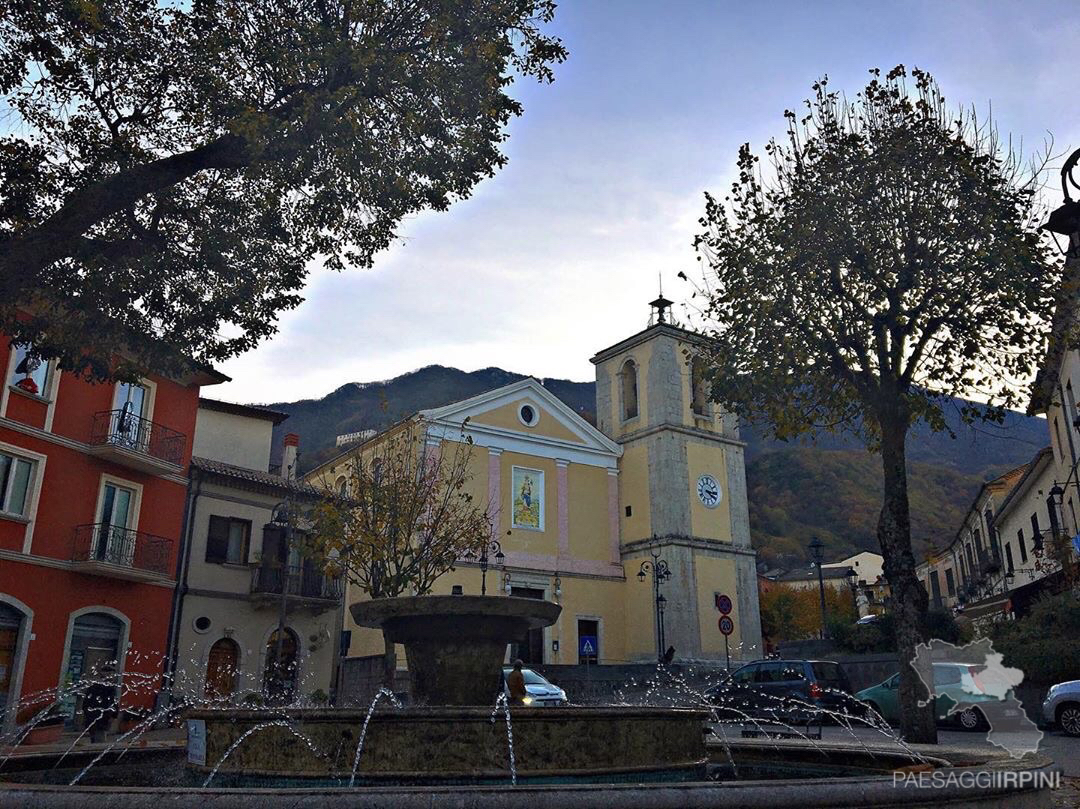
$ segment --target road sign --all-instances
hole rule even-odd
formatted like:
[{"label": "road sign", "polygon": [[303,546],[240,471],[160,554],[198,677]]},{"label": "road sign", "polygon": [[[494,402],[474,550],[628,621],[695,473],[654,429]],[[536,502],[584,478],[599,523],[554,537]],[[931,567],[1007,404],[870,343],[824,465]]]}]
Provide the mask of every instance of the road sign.
[{"label": "road sign", "polygon": [[596,636],[590,636],[584,635],[579,637],[579,656],[584,657],[596,657],[598,644]]},{"label": "road sign", "polygon": [[718,626],[721,633],[726,636],[730,635],[734,630],[734,623],[730,616],[724,615],[718,620]]},{"label": "road sign", "polygon": [[716,607],[722,615],[728,615],[732,610],[733,605],[730,597],[724,594],[718,594],[715,598],[715,603]]}]

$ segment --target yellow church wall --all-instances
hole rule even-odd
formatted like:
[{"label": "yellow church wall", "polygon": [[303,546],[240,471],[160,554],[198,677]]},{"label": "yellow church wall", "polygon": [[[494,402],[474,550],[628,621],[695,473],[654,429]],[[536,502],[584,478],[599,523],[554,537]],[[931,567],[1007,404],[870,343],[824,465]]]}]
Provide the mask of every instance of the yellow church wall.
[{"label": "yellow church wall", "polygon": [[642,582],[637,576],[641,563],[649,559],[648,555],[624,558],[624,568],[627,577],[623,585],[623,605],[625,640],[625,659],[630,662],[641,661],[655,661],[657,656],[654,595],[651,577]]},{"label": "yellow church wall", "polygon": [[[630,350],[608,360],[603,364],[610,370],[612,390],[610,419],[608,423],[613,425],[614,438],[642,429],[648,422],[647,375],[652,353],[652,343],[644,343],[636,346]],[[621,380],[618,375],[627,359],[633,359],[637,366],[638,378],[638,416],[628,420],[623,420],[623,404]]]},{"label": "yellow church wall", "polygon": [[608,512],[609,476],[605,468],[572,463],[567,467],[568,533],[570,554],[573,558],[607,562],[611,560],[612,552],[611,532]]},{"label": "yellow church wall", "polygon": [[[727,594],[737,606],[735,565],[733,560],[714,557],[704,553],[695,553],[694,558],[701,645],[702,652],[707,656],[723,659],[724,647],[724,639],[718,628],[718,623],[721,613],[715,608],[715,593]],[[729,638],[729,648],[733,656],[740,657],[739,648],[741,635],[738,615],[734,607],[731,616],[735,624],[735,630]]]},{"label": "yellow church wall", "polygon": [[577,618],[599,620],[600,663],[614,663],[625,661],[625,618],[623,606],[623,582],[619,580],[588,579],[563,576],[559,601],[563,608],[558,621],[551,629],[551,638],[559,640],[559,652],[553,655],[549,648],[547,654],[552,654],[553,661],[562,664],[578,664],[578,645]]},{"label": "yellow church wall", "polygon": [[[689,484],[694,490],[689,493],[691,506],[691,528],[694,536],[728,542],[732,542],[726,457],[722,448],[689,442],[686,446]],[[711,474],[719,483],[722,490],[722,496],[718,505],[711,509],[704,506],[697,495],[696,488],[699,477],[704,474]]]},{"label": "yellow church wall", "polygon": [[[527,396],[515,401],[482,413],[470,419],[470,423],[475,423],[518,432],[529,433],[571,442],[579,444],[584,443],[581,437],[560,423],[552,413]],[[523,403],[528,403],[540,413],[539,423],[532,427],[524,425],[518,417],[518,409]]]},{"label": "yellow church wall", "polygon": [[[621,538],[624,543],[648,537],[652,535],[648,467],[648,449],[645,444],[625,447],[619,467],[619,473]],[[625,512],[626,506],[631,506],[631,516],[627,517]]]},{"label": "yellow church wall", "polygon": [[[558,516],[556,469],[554,460],[512,452],[503,452],[500,456],[500,505],[498,537],[505,551],[521,551],[532,553],[557,554]],[[514,466],[543,471],[544,477],[543,530],[522,527],[514,527],[512,523],[513,513],[512,471]]]}]

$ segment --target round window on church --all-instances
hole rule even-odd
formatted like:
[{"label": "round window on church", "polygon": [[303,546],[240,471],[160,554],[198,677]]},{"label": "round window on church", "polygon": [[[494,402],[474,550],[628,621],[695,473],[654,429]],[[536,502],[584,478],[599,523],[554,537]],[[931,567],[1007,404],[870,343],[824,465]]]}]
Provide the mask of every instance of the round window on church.
[{"label": "round window on church", "polygon": [[518,414],[520,421],[527,426],[533,426],[539,421],[539,414],[535,407],[529,404],[524,404],[519,407]]}]

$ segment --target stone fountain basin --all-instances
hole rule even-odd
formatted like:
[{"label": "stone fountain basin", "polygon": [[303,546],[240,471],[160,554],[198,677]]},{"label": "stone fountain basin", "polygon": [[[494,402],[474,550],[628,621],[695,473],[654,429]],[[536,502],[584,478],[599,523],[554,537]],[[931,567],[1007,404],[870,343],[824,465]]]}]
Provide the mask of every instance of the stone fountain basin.
[{"label": "stone fountain basin", "polygon": [[[666,783],[605,783],[600,777],[591,784],[521,784],[511,788],[508,777],[496,785],[374,785],[351,789],[311,781],[307,787],[268,779],[257,787],[231,788],[223,782],[206,789],[198,788],[204,775],[184,771],[184,752],[139,750],[110,754],[88,774],[85,785],[64,786],[96,753],[74,753],[57,769],[58,752],[42,753],[11,760],[0,776],[0,806],[10,809],[159,809],[167,805],[171,809],[251,809],[353,809],[358,806],[386,809],[430,809],[434,806],[452,806],[476,809],[682,809],[689,807],[730,807],[734,809],[804,809],[889,807],[981,807],[985,809],[1035,809],[1054,805],[1046,783],[1013,781],[986,786],[951,783],[943,787],[922,787],[895,781],[889,770],[912,763],[892,745],[810,744],[798,741],[732,740],[726,752],[710,742],[710,756],[713,766],[724,768],[730,754],[742,772],[768,760],[791,767],[792,774],[805,766],[803,776],[766,780]],[[943,775],[1011,773],[1030,777],[1060,770],[1044,756],[1028,756],[1018,761],[1001,754],[927,745],[917,747]],[[822,766],[831,763],[864,771],[863,776],[821,777]]]},{"label": "stone fountain basin", "polygon": [[[553,779],[564,781],[625,780],[688,780],[704,776],[707,757],[704,724],[710,714],[705,710],[658,708],[512,708],[511,715],[516,772],[519,779]],[[503,710],[494,715],[491,708],[427,707],[398,710],[380,708],[371,715],[357,772],[360,782],[424,783],[502,781],[510,776],[508,733]],[[241,735],[258,725],[287,718],[290,724],[309,738],[320,754],[285,727],[267,727],[253,733],[220,765],[217,777],[248,776],[322,779],[349,778],[367,710],[195,710],[187,718],[205,723],[205,759],[189,766],[201,772],[209,772]]]},{"label": "stone fountain basin", "polygon": [[426,596],[377,599],[355,603],[349,607],[354,620],[359,626],[381,629],[389,640],[404,645],[412,684],[413,700],[418,704],[464,706],[492,705],[502,688],[502,669],[508,643],[522,641],[529,630],[554,624],[562,610],[561,605],[541,600],[508,596]]}]

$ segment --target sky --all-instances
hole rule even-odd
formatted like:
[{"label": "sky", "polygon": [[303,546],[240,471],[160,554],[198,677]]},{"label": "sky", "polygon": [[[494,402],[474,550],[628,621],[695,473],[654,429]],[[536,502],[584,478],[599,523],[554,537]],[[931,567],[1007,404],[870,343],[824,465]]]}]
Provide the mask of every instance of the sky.
[{"label": "sky", "polygon": [[852,95],[865,85],[871,67],[918,66],[934,74],[949,101],[991,111],[1000,129],[1032,154],[1052,135],[1056,154],[1080,146],[1076,59],[1080,37],[1080,4],[1069,2],[744,2],[562,0],[550,31],[562,38],[570,53],[551,86],[522,81],[511,88],[526,110],[509,128],[508,165],[445,212],[421,214],[402,223],[397,244],[377,258],[374,268],[335,273],[313,266],[300,308],[281,315],[279,333],[249,353],[219,366],[233,381],[205,392],[220,399],[253,403],[318,398],[347,383],[383,380],[433,363],[470,370],[493,366],[534,376],[592,380],[590,355],[645,327],[661,277],[665,296],[683,303],[692,290],[675,275],[701,276],[692,245],[707,190],[723,195],[730,184],[739,147],[748,141],[759,154],[767,139],[784,135],[784,109],[799,109],[815,80],[827,74],[832,87]]}]

